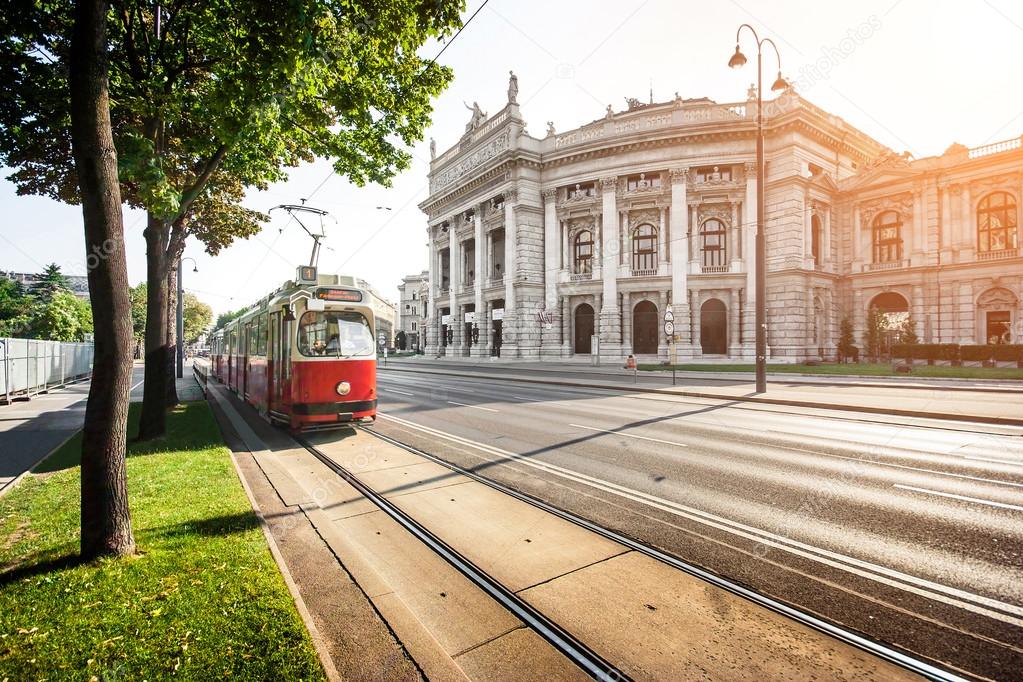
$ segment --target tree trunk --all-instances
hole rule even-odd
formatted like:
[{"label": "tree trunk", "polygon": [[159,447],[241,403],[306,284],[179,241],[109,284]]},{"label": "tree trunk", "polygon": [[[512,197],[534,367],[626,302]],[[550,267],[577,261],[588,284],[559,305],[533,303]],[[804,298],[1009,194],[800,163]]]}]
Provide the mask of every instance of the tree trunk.
[{"label": "tree trunk", "polygon": [[125,455],[127,419],[132,371],[131,349],[132,331],[117,159],[110,125],[106,44],[107,2],[83,0],[75,4],[75,19],[69,58],[72,147],[79,183],[86,243],[86,259],[95,337],[93,374],[86,408],[81,457],[81,557],[88,559],[105,554],[126,555],[135,553],[127,490]]},{"label": "tree trunk", "polygon": [[173,261],[168,263],[167,290],[167,345],[168,349],[167,358],[167,383],[166,404],[168,408],[175,406],[180,402],[176,391],[177,341],[177,263]]},{"label": "tree trunk", "polygon": [[143,402],[139,425],[138,439],[143,441],[162,436],[166,429],[167,361],[167,251],[168,223],[150,213],[145,234],[147,245],[147,308],[145,338],[145,365]]}]

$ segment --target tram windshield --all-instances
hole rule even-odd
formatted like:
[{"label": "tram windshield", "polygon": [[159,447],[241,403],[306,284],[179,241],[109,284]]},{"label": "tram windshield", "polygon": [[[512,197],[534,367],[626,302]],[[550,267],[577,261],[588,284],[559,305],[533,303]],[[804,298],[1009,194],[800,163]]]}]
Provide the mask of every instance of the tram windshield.
[{"label": "tram windshield", "polygon": [[375,343],[369,323],[363,315],[357,312],[343,311],[307,311],[301,317],[298,327],[298,349],[302,355],[314,357],[331,356],[341,357],[370,356],[375,355]]}]

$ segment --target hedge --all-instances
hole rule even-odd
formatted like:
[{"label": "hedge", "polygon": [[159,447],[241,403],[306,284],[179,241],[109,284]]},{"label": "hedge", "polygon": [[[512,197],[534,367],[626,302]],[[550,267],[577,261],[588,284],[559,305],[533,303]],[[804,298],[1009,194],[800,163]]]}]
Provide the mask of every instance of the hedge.
[{"label": "hedge", "polygon": [[1015,362],[1023,367],[1023,344],[998,344],[970,345],[948,344],[895,344],[892,348],[892,356],[898,359],[935,361],[939,360],[957,363],[961,361],[989,363],[994,361],[1007,362]]}]

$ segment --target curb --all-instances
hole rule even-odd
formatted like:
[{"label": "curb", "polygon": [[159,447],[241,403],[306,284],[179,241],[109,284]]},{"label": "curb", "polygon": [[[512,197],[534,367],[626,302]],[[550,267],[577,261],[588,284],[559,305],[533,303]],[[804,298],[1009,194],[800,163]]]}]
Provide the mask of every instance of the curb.
[{"label": "curb", "polygon": [[[656,388],[599,383],[583,383],[579,381],[512,377],[492,374],[474,373],[469,376],[571,387],[595,388],[676,396],[810,408],[831,410],[850,411],[884,415],[991,424],[1006,426],[1023,426],[1023,419],[949,413],[929,412],[892,408],[884,408],[859,405],[847,405],[785,399],[749,396],[738,396],[663,388]],[[421,369],[400,369],[388,367],[396,371],[464,377],[465,374],[450,371]]]},{"label": "curb", "polygon": [[266,540],[270,551],[287,587],[301,619],[309,634],[327,679],[333,682],[341,682],[341,677],[336,668],[323,640],[308,610],[290,571],[247,481],[237,462],[234,452],[227,448],[230,453],[230,457],[237,476],[244,490]]}]

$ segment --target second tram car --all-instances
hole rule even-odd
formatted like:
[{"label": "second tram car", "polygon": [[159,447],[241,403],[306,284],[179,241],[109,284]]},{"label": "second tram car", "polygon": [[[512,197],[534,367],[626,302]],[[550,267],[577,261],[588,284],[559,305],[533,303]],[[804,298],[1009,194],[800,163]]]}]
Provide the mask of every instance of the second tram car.
[{"label": "second tram car", "polygon": [[313,267],[301,266],[295,281],[290,281],[246,310],[238,317],[214,332],[211,353],[214,376],[270,421],[285,424],[295,430],[328,428],[354,422],[371,423],[375,420],[377,404],[375,322],[369,292],[359,287],[353,277],[334,275],[319,275]]}]

